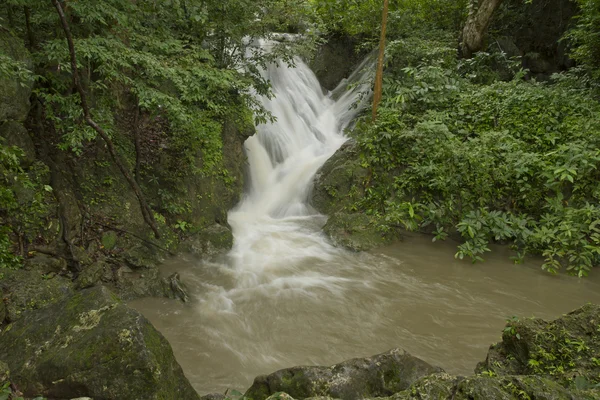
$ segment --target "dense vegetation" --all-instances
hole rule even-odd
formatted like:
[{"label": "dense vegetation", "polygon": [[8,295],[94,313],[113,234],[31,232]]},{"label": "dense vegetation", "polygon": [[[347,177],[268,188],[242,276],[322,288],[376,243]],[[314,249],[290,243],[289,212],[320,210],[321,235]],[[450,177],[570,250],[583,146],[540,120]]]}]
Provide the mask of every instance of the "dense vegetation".
[{"label": "dense vegetation", "polygon": [[[509,0],[503,2],[490,29],[489,48],[469,59],[459,59],[457,47],[468,14],[477,8],[478,1],[391,0],[383,100],[376,123],[365,117],[354,133],[361,150],[363,165],[371,171],[365,196],[352,207],[374,216],[383,232],[400,226],[432,232],[438,240],[454,234],[463,238],[456,257],[480,261],[491,241],[512,244],[519,262],[528,252],[544,255],[544,268],[552,273],[563,267],[581,277],[600,261],[600,151],[600,106],[598,100],[600,73],[600,1],[577,0],[579,12],[561,36],[577,66],[546,77],[526,70],[524,60],[501,51],[498,40],[525,23],[529,11],[544,2]],[[78,67],[91,105],[91,117],[108,133],[125,165],[145,193],[158,190],[158,196],[150,200],[151,219],[158,222],[160,232],[191,230],[185,218],[190,205],[177,202],[177,194],[165,189],[171,182],[158,182],[152,172],[151,157],[141,157],[140,153],[170,154],[172,167],[180,174],[215,175],[228,179],[221,160],[221,132],[225,120],[266,122],[269,116],[254,103],[252,92],[268,93],[269,86],[257,69],[273,57],[289,58],[301,50],[288,47],[267,54],[249,46],[253,39],[274,31],[303,32],[310,38],[343,35],[355,37],[363,50],[375,47],[380,27],[381,4],[379,0],[242,0],[214,1],[176,0],[164,2],[111,0],[107,1],[61,1],[76,45]],[[53,145],[75,158],[92,156],[100,144],[95,130],[88,125],[72,79],[67,42],[52,2],[39,0],[6,0],[0,8],[0,32],[26,44],[31,57],[27,60],[0,53],[0,77],[33,86],[33,101],[41,106],[45,122],[60,140]],[[55,228],[47,216],[53,189],[47,183],[48,167],[38,161],[24,163],[21,149],[0,144],[0,264],[18,266],[28,244]],[[159,123],[162,136],[159,141],[127,128],[123,121],[143,115]],[[200,152],[204,160],[200,168],[194,160]]]},{"label": "dense vegetation", "polygon": [[[267,93],[269,86],[257,69],[274,57],[290,58],[291,50],[274,48],[268,53],[250,45],[255,38],[266,37],[273,31],[292,29],[299,24],[306,10],[294,1],[142,1],[59,1],[75,44],[77,67],[90,110],[90,119],[106,133],[107,140],[102,141],[88,118],[74,82],[66,36],[53,2],[38,0],[7,0],[0,5],[0,81],[34,89],[31,97],[32,111],[23,123],[31,128],[37,144],[46,143],[55,151],[65,154],[64,160],[83,166],[95,163],[107,171],[107,177],[92,177],[81,186],[84,203],[96,203],[102,200],[102,191],[115,183],[116,164],[131,184],[127,191],[142,187],[138,196],[144,218],[159,237],[195,230],[187,220],[191,206],[179,200],[181,181],[186,175],[214,176],[226,183],[232,179],[223,165],[221,135],[226,121],[232,121],[238,126],[251,126],[253,121],[266,121],[270,116],[256,105],[252,92]],[[60,192],[50,187],[48,166],[38,159],[27,163],[21,149],[0,143],[0,265],[18,267],[27,252],[28,244],[47,241],[56,235],[57,224],[52,221],[53,202],[63,203]],[[156,166],[158,158],[169,171],[157,177]],[[104,157],[104,148],[117,148],[112,158]]]},{"label": "dense vegetation", "polygon": [[[492,39],[489,51],[476,54],[473,58],[460,60],[456,56],[456,32],[448,29],[451,6],[433,28],[430,17],[393,38],[387,43],[387,65],[382,106],[376,124],[367,119],[359,125],[355,135],[362,151],[363,165],[371,170],[365,197],[353,207],[375,216],[383,231],[400,226],[413,230],[420,229],[432,232],[437,240],[453,234],[462,238],[456,257],[482,261],[490,242],[508,243],[516,250],[515,261],[520,262],[527,253],[541,254],[545,260],[542,268],[553,273],[563,267],[573,274],[584,276],[600,262],[600,174],[600,105],[598,101],[598,38],[600,15],[597,1],[580,1],[581,13],[564,37],[571,42],[571,55],[578,63],[578,67],[541,80],[522,67],[521,58],[512,58],[500,51]],[[516,10],[525,14],[528,4],[507,4],[503,11],[507,16]],[[514,20],[496,22],[496,26],[514,24]]]}]

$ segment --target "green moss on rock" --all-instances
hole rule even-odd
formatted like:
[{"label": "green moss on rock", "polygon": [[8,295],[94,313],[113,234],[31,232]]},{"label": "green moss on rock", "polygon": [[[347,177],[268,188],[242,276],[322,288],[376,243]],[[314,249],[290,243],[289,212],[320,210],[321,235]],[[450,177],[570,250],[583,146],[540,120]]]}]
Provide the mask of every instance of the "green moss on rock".
[{"label": "green moss on rock", "polygon": [[106,288],[101,286],[78,292],[56,305],[43,310],[27,313],[18,321],[5,328],[0,335],[0,358],[6,361],[11,369],[12,380],[27,396],[42,395],[51,398],[73,398],[86,396],[99,400],[107,399],[174,400],[199,398],[185,377],[164,337],[139,313],[125,306]]},{"label": "green moss on rock", "polygon": [[263,400],[278,392],[284,392],[298,399],[323,396],[350,400],[369,397],[388,396],[406,389],[418,379],[432,373],[441,372],[440,368],[434,367],[400,349],[395,349],[385,353],[367,358],[353,359],[328,367],[307,366],[280,370],[270,375],[257,377],[249,390],[245,393],[245,397],[252,400]]}]

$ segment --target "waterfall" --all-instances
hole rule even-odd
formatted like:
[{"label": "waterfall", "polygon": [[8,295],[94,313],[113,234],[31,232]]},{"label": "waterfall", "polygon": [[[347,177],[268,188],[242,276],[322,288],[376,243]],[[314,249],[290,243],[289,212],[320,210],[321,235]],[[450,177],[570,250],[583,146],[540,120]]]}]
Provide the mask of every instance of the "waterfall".
[{"label": "waterfall", "polygon": [[236,274],[238,287],[248,287],[277,282],[287,285],[320,285],[332,277],[317,276],[309,272],[302,274],[298,270],[299,266],[315,260],[327,261],[339,252],[326,239],[320,231],[326,219],[309,206],[308,197],[315,174],[325,162],[347,139],[343,132],[364,105],[364,93],[370,87],[359,83],[347,91],[348,82],[360,81],[364,63],[350,79],[341,83],[334,92],[336,96],[324,93],[315,75],[305,63],[296,58],[294,68],[283,62],[269,65],[263,73],[271,82],[273,96],[269,98],[265,96],[258,98],[263,106],[276,118],[276,122],[258,125],[256,134],[244,142],[249,168],[249,183],[245,194],[239,205],[229,213],[228,220],[233,229],[234,246],[229,255]]}]

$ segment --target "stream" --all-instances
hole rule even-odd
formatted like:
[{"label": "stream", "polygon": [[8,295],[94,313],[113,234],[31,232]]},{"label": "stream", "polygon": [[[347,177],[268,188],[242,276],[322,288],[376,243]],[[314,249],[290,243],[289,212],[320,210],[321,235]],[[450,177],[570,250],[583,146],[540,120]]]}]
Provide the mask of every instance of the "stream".
[{"label": "stream", "polygon": [[[329,365],[349,358],[368,356],[399,347],[453,374],[470,374],[478,361],[485,359],[488,346],[499,339],[506,319],[512,316],[555,318],[588,302],[600,303],[600,280],[594,270],[588,279],[549,275],[539,269],[540,260],[531,257],[524,265],[512,265],[507,248],[493,246],[483,265],[455,260],[456,242],[431,243],[431,237],[415,235],[388,247],[365,253],[353,253],[334,247],[320,231],[327,218],[315,212],[308,201],[314,175],[323,164],[345,141],[343,131],[361,109],[363,85],[355,85],[353,90],[336,90],[336,96],[323,94],[315,75],[298,59],[295,68],[271,65],[264,73],[272,82],[274,97],[260,99],[264,107],[278,119],[275,123],[257,127],[257,133],[245,143],[250,179],[242,202],[228,214],[234,237],[234,248],[227,254],[205,260],[181,257],[170,260],[163,266],[163,273],[179,272],[189,289],[191,301],[186,304],[172,300],[153,298],[137,300],[129,303],[145,315],[169,341],[177,359],[192,384],[199,393],[223,392],[230,387],[244,392],[255,376],[295,365]],[[361,81],[358,71],[349,81]]]}]

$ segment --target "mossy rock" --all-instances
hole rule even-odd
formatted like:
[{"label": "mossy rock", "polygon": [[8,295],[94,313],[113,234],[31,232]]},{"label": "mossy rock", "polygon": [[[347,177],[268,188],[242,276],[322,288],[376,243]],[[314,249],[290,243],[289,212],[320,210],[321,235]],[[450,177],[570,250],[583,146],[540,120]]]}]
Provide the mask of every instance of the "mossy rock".
[{"label": "mossy rock", "polygon": [[452,398],[456,400],[487,399],[507,400],[522,399],[568,400],[579,399],[583,399],[583,397],[575,396],[566,389],[555,382],[545,378],[536,376],[520,376],[498,377],[476,376],[462,380],[456,387]]},{"label": "mossy rock", "polygon": [[392,240],[400,238],[399,234],[395,232],[384,234],[379,231],[377,225],[374,220],[365,214],[338,212],[331,215],[323,228],[324,233],[330,238],[335,245],[344,247],[350,250],[357,251],[366,251],[390,243]]},{"label": "mossy rock", "polygon": [[231,249],[233,242],[233,235],[230,228],[219,224],[215,224],[206,228],[186,239],[179,248],[179,251],[185,252],[197,255],[211,255]]},{"label": "mossy rock", "polygon": [[83,270],[74,281],[74,285],[76,289],[83,289],[91,287],[99,283],[110,269],[110,266],[103,260],[99,260],[84,268]]},{"label": "mossy rock", "polygon": [[73,286],[70,280],[40,267],[17,270],[9,270],[4,273],[5,277],[0,283],[0,289],[3,289],[6,300],[6,316],[9,321],[17,321],[25,311],[45,308],[62,300],[73,293]]},{"label": "mossy rock", "polygon": [[360,165],[360,157],[357,146],[354,141],[348,141],[337,150],[334,154],[321,168],[317,173],[315,177],[313,189],[311,193],[311,204],[318,212],[328,215],[348,208],[355,202],[364,197],[364,186],[369,174],[367,170]]},{"label": "mossy rock", "polygon": [[42,395],[49,398],[66,399],[81,397],[90,397],[96,400],[120,399],[161,400],[199,399],[175,359],[167,341],[142,315],[126,306],[107,288],[100,286],[78,292],[58,304],[42,310],[27,313],[18,321],[7,326],[0,334],[0,357],[11,367],[11,379],[27,397]]},{"label": "mossy rock", "polygon": [[589,304],[549,323],[541,319],[530,318],[511,321],[503,332],[502,341],[490,347],[486,360],[477,366],[476,372],[490,371],[498,375],[537,375],[550,377],[566,386],[573,384],[575,378],[579,376],[594,384],[600,383],[600,306]]},{"label": "mossy rock", "polygon": [[328,90],[333,90],[343,79],[348,78],[354,70],[363,59],[366,54],[357,52],[356,49],[361,40],[345,35],[332,35],[326,43],[319,48],[310,64],[311,69],[312,69],[323,87]]},{"label": "mossy rock", "polygon": [[406,389],[418,379],[432,373],[441,372],[440,368],[434,367],[400,349],[395,349],[385,353],[367,358],[352,359],[329,367],[308,366],[283,369],[267,376],[260,376],[255,379],[253,384],[244,396],[251,400],[263,400],[279,392],[284,392],[297,399],[304,399],[313,397],[324,396],[348,400],[359,399],[370,397],[388,396]]}]

